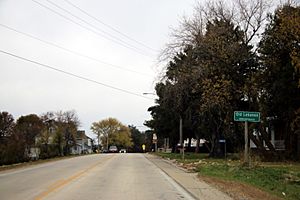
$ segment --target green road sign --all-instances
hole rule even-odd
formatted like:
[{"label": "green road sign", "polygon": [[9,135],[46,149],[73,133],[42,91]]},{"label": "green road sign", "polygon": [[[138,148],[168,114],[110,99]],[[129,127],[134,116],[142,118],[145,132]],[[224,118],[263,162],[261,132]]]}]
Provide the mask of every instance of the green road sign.
[{"label": "green road sign", "polygon": [[260,122],[260,112],[256,112],[240,111],[234,111],[234,121],[241,121],[246,122],[244,121],[251,122]]}]

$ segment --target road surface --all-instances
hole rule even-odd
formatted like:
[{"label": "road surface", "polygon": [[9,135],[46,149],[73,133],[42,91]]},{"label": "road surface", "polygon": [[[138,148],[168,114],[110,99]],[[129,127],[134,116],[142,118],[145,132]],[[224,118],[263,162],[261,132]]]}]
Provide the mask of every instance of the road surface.
[{"label": "road surface", "polygon": [[70,199],[74,200],[79,199],[103,199],[108,200],[112,199],[137,200],[158,200],[193,199],[189,194],[142,154],[98,154],[73,158],[32,166],[27,168],[10,171],[5,171],[0,173],[0,199],[7,200],[14,199],[36,199],[63,199],[65,200]]}]

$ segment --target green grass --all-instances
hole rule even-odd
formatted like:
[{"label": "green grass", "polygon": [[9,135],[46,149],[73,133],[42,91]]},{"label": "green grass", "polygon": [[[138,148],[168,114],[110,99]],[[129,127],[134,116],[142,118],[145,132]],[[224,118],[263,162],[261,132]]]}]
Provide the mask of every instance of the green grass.
[{"label": "green grass", "polygon": [[[265,163],[259,162],[253,163],[253,167],[246,167],[238,160],[224,159],[212,159],[207,157],[207,154],[186,154],[184,162],[181,158],[181,154],[164,154],[160,153],[159,155],[166,158],[175,159],[180,162],[187,163],[195,163],[196,167],[196,171],[201,175],[207,176],[214,177],[221,179],[245,183],[254,186],[279,197],[286,199],[293,200],[300,199],[300,163]],[[285,195],[284,197],[283,192]]]},{"label": "green grass", "polygon": [[[184,157],[187,162],[192,162],[190,161],[196,160],[208,158],[208,154],[203,154],[189,153],[185,153]],[[170,153],[156,153],[156,155],[158,155],[164,158],[166,158],[180,160],[182,159],[182,154]]]}]

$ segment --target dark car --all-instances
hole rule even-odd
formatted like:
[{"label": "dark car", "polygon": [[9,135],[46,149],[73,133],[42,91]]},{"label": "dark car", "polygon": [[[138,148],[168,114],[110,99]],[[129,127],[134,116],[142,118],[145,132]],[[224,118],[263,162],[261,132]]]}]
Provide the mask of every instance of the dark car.
[{"label": "dark car", "polygon": [[117,147],[115,146],[110,146],[109,148],[109,152],[112,153],[117,153],[118,151]]}]

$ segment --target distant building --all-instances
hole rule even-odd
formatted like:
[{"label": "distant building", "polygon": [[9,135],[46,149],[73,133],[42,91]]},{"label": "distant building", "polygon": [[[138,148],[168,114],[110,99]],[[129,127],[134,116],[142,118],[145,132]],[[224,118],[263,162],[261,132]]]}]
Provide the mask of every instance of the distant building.
[{"label": "distant building", "polygon": [[[191,138],[191,147],[196,147],[197,145],[197,139]],[[207,141],[204,139],[200,139],[199,143],[199,147],[205,146],[204,145]],[[188,147],[189,142],[189,138],[188,137],[185,141],[184,139],[184,146],[187,147]]]},{"label": "distant building", "polygon": [[[269,140],[277,151],[283,151],[287,148],[285,146],[284,135],[283,131],[284,133],[283,127],[279,126],[281,125],[276,119],[276,117],[268,117],[267,120],[269,124],[267,128],[266,126],[266,133],[268,134],[268,138]],[[261,133],[257,130],[253,130],[253,134],[259,141],[261,137]],[[257,148],[257,147],[251,139],[250,140],[250,147],[253,148]],[[268,148],[263,139],[263,145],[268,151]]]},{"label": "distant building", "polygon": [[77,131],[76,139],[76,143],[75,144],[71,149],[71,154],[87,154],[92,153],[92,139],[86,135],[84,130],[81,130]]}]

